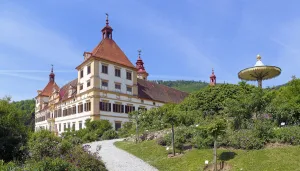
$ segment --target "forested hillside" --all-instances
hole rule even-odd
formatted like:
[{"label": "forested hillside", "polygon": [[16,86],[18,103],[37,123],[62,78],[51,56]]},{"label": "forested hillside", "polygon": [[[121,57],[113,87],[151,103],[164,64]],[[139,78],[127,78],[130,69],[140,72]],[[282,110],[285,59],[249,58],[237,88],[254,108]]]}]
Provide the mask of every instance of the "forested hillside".
[{"label": "forested hillside", "polygon": [[200,81],[196,81],[190,80],[192,81],[182,80],[171,81],[155,80],[150,80],[157,83],[165,85],[176,89],[190,93],[198,90],[208,85],[208,83],[206,82]]},{"label": "forested hillside", "polygon": [[23,100],[15,102],[12,102],[12,106],[13,104],[21,113],[22,118],[25,125],[30,127],[31,130],[34,130],[34,120],[35,104],[35,100],[33,99],[29,100]]}]

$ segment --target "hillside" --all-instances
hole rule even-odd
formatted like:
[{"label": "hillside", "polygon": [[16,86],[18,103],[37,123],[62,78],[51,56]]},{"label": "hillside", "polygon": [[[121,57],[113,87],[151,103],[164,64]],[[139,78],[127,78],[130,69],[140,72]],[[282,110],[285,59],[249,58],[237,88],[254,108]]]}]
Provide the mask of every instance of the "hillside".
[{"label": "hillside", "polygon": [[155,80],[151,80],[152,82],[156,82],[156,83],[165,85],[182,91],[190,93],[198,90],[208,85],[208,83],[206,82],[200,81],[196,81],[190,80],[192,81],[182,80],[171,81]]}]

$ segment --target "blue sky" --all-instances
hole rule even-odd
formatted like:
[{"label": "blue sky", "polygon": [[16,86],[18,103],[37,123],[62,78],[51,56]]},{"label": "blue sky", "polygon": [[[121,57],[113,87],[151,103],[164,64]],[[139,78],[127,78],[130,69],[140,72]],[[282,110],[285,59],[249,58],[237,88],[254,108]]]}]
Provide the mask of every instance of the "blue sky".
[{"label": "blue sky", "polygon": [[281,1],[267,0],[177,0],[153,0],[149,1],[135,0],[111,0],[107,1],[99,0],[32,0],[28,1],[20,0],[0,0],[0,96],[9,95],[15,100],[26,99],[36,97],[38,89],[43,89],[47,83],[51,65],[54,64],[57,83],[61,86],[77,76],[76,68],[83,60],[83,52],[92,50],[101,40],[101,30],[105,24],[105,12],[109,13],[110,24],[113,28],[113,38],[134,64],[137,58],[137,50],[142,48],[142,58],[149,73],[149,79],[178,80],[176,79],[209,81],[209,75],[214,67],[218,82],[238,83],[237,74],[242,68],[254,66],[258,52],[262,57],[263,63],[267,65],[277,65],[282,69],[282,73],[279,77],[263,82],[264,86],[271,86],[285,83],[290,80],[292,75],[300,75],[298,67],[300,63],[300,13],[299,8],[300,2],[296,0]]}]

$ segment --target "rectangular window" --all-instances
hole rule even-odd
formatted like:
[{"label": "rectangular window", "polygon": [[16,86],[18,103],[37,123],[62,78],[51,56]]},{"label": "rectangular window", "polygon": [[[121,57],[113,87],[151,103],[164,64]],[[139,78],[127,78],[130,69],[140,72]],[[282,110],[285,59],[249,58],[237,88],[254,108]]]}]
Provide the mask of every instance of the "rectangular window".
[{"label": "rectangular window", "polygon": [[91,109],[91,102],[88,102],[84,104],[84,111],[90,111]]},{"label": "rectangular window", "polygon": [[70,130],[71,127],[69,126],[71,126],[69,121],[68,123],[68,127]]},{"label": "rectangular window", "polygon": [[64,123],[64,131],[66,131],[66,123]]},{"label": "rectangular window", "polygon": [[67,115],[71,115],[72,113],[72,108],[68,108],[68,110]]},{"label": "rectangular window", "polygon": [[61,123],[59,123],[59,133],[61,130]]},{"label": "rectangular window", "polygon": [[108,85],[108,82],[103,80],[101,82],[101,87],[105,89],[107,89]]},{"label": "rectangular window", "polygon": [[72,114],[76,114],[76,106],[73,106],[72,109]]},{"label": "rectangular window", "polygon": [[121,128],[121,122],[115,122],[115,129],[116,131]]},{"label": "rectangular window", "polygon": [[113,112],[120,113],[124,113],[124,105],[120,104],[113,104]]},{"label": "rectangular window", "polygon": [[54,118],[57,118],[57,112],[59,111],[55,110],[54,113]]},{"label": "rectangular window", "polygon": [[87,87],[91,86],[90,85],[90,80],[88,80],[87,83]]},{"label": "rectangular window", "polygon": [[128,80],[132,80],[132,73],[127,71],[126,76],[127,81]]},{"label": "rectangular window", "polygon": [[116,68],[115,71],[115,76],[117,77],[121,77],[121,70]]},{"label": "rectangular window", "polygon": [[139,110],[143,111],[147,111],[147,108],[145,107],[138,107],[138,111],[141,111]]},{"label": "rectangular window", "polygon": [[67,109],[64,109],[63,112],[63,116],[67,116]]},{"label": "rectangular window", "polygon": [[100,111],[106,111],[110,112],[111,110],[111,103],[105,102],[101,102],[100,101],[99,106]]},{"label": "rectangular window", "polygon": [[81,70],[80,73],[80,78],[84,77],[83,76],[83,70]]},{"label": "rectangular window", "polygon": [[125,108],[125,113],[127,113],[127,114],[133,111],[135,111],[135,106],[130,105],[126,105]]},{"label": "rectangular window", "polygon": [[83,88],[83,84],[80,84],[80,90],[84,89]]},{"label": "rectangular window", "polygon": [[131,94],[132,92],[132,87],[131,86],[127,86],[126,89],[128,94]]},{"label": "rectangular window", "polygon": [[72,122],[72,130],[75,131],[75,122]]},{"label": "rectangular window", "polygon": [[116,83],[115,86],[115,90],[117,91],[121,91],[121,84]]},{"label": "rectangular window", "polygon": [[91,66],[89,66],[91,65],[87,66],[87,74],[90,74],[91,72]]},{"label": "rectangular window", "polygon": [[61,109],[58,109],[58,117],[61,117],[62,111]]},{"label": "rectangular window", "polygon": [[79,130],[82,129],[82,121],[79,121]]},{"label": "rectangular window", "polygon": [[102,73],[107,74],[108,74],[108,66],[106,65],[102,65]]},{"label": "rectangular window", "polygon": [[78,113],[82,113],[83,111],[83,104],[79,104],[78,107]]}]

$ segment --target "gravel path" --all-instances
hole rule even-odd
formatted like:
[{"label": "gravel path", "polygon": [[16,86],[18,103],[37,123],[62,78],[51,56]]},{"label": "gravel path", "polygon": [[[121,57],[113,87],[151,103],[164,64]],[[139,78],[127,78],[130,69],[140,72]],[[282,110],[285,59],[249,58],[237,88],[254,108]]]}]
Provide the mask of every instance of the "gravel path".
[{"label": "gravel path", "polygon": [[101,158],[105,164],[107,169],[110,171],[158,171],[157,169],[151,166],[147,163],[131,154],[128,153],[123,150],[120,149],[113,145],[114,142],[118,141],[122,141],[124,139],[118,139],[114,140],[111,140],[101,141],[90,143],[88,144],[91,145],[91,151],[96,153],[97,145],[101,145],[101,149],[99,152],[99,156],[100,154]]}]

